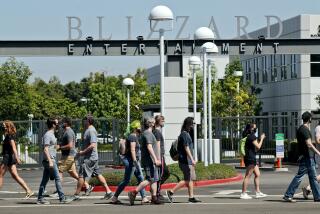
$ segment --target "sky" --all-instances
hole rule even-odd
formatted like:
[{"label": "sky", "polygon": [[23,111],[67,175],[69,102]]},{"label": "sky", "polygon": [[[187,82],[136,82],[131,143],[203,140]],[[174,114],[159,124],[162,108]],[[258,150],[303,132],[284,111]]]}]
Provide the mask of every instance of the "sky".
[{"label": "sky", "polygon": [[[46,0],[0,0],[1,4],[0,23],[0,40],[65,40],[69,39],[68,30],[68,17],[78,17],[81,21],[82,40],[89,36],[99,39],[98,28],[99,24],[97,16],[102,16],[102,34],[104,39],[110,37],[115,40],[128,39],[128,20],[127,16],[131,16],[131,38],[141,35],[145,37],[150,33],[148,15],[152,8],[158,5],[167,5],[173,12],[175,17],[184,16],[189,17],[180,37],[192,37],[195,30],[200,27],[208,25],[213,18],[222,39],[230,39],[235,37],[237,32],[237,25],[235,16],[247,16],[249,20],[248,32],[266,26],[266,15],[276,15],[282,20],[302,14],[319,14],[320,0],[243,0],[199,0],[195,1],[183,0],[119,0],[115,1],[107,0],[56,0],[52,1]],[[31,83],[36,76],[48,81],[51,76],[55,75],[64,83],[72,81],[79,81],[91,72],[103,71],[108,75],[113,75],[134,73],[139,66],[147,68],[159,64],[159,57],[109,57],[34,57],[16,58],[27,64],[33,72]],[[174,31],[165,33],[165,39],[175,39],[182,25],[185,18],[179,18],[174,21]],[[72,31],[71,37],[75,38],[78,36],[76,31]],[[155,39],[159,36],[155,33],[150,37]],[[1,57],[0,63],[4,62],[7,58]]]}]

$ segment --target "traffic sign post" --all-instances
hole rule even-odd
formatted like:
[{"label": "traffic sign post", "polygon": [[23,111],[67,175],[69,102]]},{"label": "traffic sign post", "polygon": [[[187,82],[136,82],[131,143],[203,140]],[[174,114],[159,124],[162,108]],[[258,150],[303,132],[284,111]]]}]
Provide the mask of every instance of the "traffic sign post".
[{"label": "traffic sign post", "polygon": [[282,133],[278,133],[275,135],[276,143],[276,160],[277,158],[275,165],[276,170],[285,171],[287,171],[287,169],[285,170],[281,170],[283,169],[282,166],[282,158],[284,158],[284,134]]}]

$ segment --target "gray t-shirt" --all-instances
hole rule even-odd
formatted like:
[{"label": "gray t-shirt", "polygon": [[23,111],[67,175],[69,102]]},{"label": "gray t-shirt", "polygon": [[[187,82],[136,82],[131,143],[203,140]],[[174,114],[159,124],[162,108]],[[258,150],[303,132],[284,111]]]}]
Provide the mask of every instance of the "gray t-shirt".
[{"label": "gray t-shirt", "polygon": [[164,139],[162,133],[159,129],[155,128],[157,129],[154,129],[153,133],[157,141],[160,141],[160,153],[162,157],[165,155]]},{"label": "gray t-shirt", "polygon": [[152,144],[153,150],[156,144],[156,139],[152,132],[145,130],[142,135],[141,140],[141,162],[143,166],[148,166],[153,164],[153,161],[151,156],[147,148],[148,143],[149,144]]},{"label": "gray t-shirt", "polygon": [[[51,159],[54,160],[56,159],[56,148],[57,140],[54,134],[54,131],[52,130],[48,130],[43,137],[42,142],[43,150],[45,146],[48,146],[49,154]],[[48,160],[45,154],[43,154],[43,160]]]},{"label": "gray t-shirt", "polygon": [[85,131],[83,139],[83,143],[81,147],[81,150],[83,150],[87,148],[91,143],[94,143],[95,145],[95,147],[89,152],[84,155],[84,158],[87,159],[94,160],[98,160],[97,143],[97,133],[96,129],[92,126]]},{"label": "gray t-shirt", "polygon": [[76,153],[75,145],[76,139],[74,131],[69,127],[64,131],[62,138],[61,146],[63,146],[68,145],[71,140],[73,143],[72,148],[67,150],[61,150],[62,156],[76,156],[77,151]]},{"label": "gray t-shirt", "polygon": [[127,139],[126,142],[126,147],[128,147],[126,154],[126,156],[131,157],[131,143],[136,143],[135,151],[136,153],[136,159],[139,160],[141,159],[141,154],[140,145],[138,139],[138,137],[136,135],[132,134],[130,134]]}]

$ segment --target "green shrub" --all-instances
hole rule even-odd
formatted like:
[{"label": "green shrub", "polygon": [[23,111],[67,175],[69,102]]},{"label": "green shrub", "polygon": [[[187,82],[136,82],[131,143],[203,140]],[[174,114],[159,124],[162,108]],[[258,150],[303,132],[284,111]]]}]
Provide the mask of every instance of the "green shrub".
[{"label": "green shrub", "polygon": [[[198,180],[208,180],[228,178],[236,176],[237,174],[236,170],[231,166],[229,166],[221,164],[214,164],[210,165],[206,168],[203,163],[197,163],[196,168],[197,181]],[[106,178],[108,185],[115,186],[116,186],[122,181],[124,174],[124,170],[119,170],[117,171],[104,173],[103,176]],[[181,180],[183,178],[183,174],[179,168],[178,164],[173,164],[168,166],[171,174],[174,174],[178,176]],[[177,178],[175,176],[171,175],[167,181],[165,182],[168,183],[175,183],[177,182]],[[131,186],[135,186],[138,184],[136,179],[133,175],[129,184]],[[100,185],[99,181],[95,178],[91,178],[89,182],[90,184],[99,185]]]}]

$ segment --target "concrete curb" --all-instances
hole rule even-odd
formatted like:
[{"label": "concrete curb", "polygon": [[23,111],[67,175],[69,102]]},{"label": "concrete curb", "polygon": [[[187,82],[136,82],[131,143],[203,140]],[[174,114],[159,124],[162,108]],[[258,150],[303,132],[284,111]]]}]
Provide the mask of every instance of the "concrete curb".
[{"label": "concrete curb", "polygon": [[[242,174],[239,173],[237,176],[230,178],[223,179],[207,180],[196,181],[195,184],[196,187],[202,187],[214,185],[227,183],[241,181],[243,178]],[[175,187],[176,183],[166,183],[168,184],[163,184],[161,187],[162,190],[167,189],[173,189],[171,188]],[[93,192],[105,192],[105,188],[102,186],[95,186],[93,190]],[[136,186],[128,186],[123,190],[126,192],[135,190]],[[116,191],[117,187],[118,186],[109,186],[109,187],[113,192]],[[149,191],[149,187],[150,186],[146,187],[146,191]],[[84,188],[83,189],[84,191]]]}]

